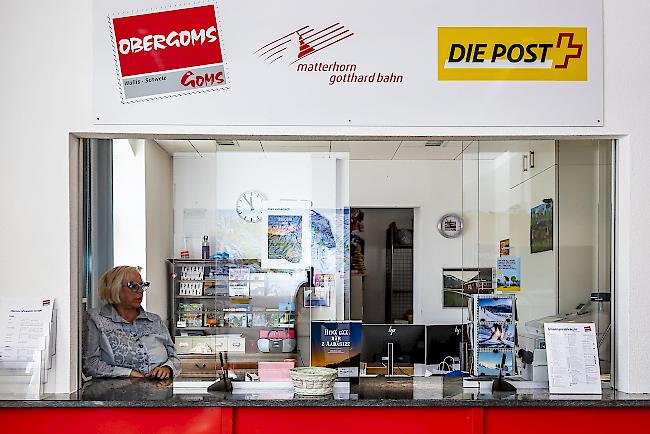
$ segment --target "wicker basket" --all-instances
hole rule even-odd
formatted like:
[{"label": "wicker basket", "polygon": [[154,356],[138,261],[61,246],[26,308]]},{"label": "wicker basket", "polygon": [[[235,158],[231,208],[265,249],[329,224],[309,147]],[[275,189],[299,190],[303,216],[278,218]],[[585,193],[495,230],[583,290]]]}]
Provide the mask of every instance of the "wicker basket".
[{"label": "wicker basket", "polygon": [[318,367],[300,367],[290,369],[290,373],[294,388],[294,392],[299,395],[318,396],[332,394],[335,381],[337,377],[337,369]]}]

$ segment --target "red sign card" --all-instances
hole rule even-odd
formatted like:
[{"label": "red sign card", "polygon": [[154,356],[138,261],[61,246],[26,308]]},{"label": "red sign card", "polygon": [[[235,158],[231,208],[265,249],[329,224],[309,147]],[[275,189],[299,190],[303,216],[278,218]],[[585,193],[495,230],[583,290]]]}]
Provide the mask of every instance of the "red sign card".
[{"label": "red sign card", "polygon": [[215,5],[200,6],[128,16],[117,17],[112,19],[115,41],[115,48],[119,61],[119,73],[123,85],[125,99],[191,90],[195,90],[198,81],[202,87],[211,87],[225,84],[225,74],[215,9]]}]

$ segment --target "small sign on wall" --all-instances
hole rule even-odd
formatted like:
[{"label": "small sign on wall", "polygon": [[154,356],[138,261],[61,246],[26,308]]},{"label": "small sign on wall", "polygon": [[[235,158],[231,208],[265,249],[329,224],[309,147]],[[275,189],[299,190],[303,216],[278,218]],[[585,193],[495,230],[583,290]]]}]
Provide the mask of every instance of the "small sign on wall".
[{"label": "small sign on wall", "polygon": [[221,43],[218,27],[215,4],[206,5],[146,13],[130,13],[113,17],[110,21],[112,33],[117,73],[122,97],[125,102],[158,96],[208,90],[226,85],[226,80]]},{"label": "small sign on wall", "polygon": [[496,275],[497,287],[497,291],[510,292],[521,290],[521,278],[520,257],[501,257],[497,259]]},{"label": "small sign on wall", "polygon": [[499,253],[500,257],[509,256],[510,254],[510,239],[504,239],[506,240],[501,240],[499,244]]},{"label": "small sign on wall", "polygon": [[545,199],[542,204],[536,206],[531,208],[530,231],[530,245],[531,253],[536,253],[553,250],[553,225],[554,221],[553,212],[553,199]]}]

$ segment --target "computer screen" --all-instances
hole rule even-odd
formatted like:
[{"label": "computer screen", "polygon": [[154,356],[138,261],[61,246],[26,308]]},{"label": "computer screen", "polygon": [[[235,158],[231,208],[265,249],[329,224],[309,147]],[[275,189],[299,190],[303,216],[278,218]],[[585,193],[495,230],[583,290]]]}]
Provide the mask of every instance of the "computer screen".
[{"label": "computer screen", "polygon": [[463,324],[452,324],[450,325],[430,325],[426,326],[427,342],[427,350],[426,365],[438,365],[448,356],[464,359],[461,354],[462,349],[461,344],[468,342],[467,325]]},{"label": "computer screen", "polygon": [[426,356],[425,348],[426,333],[424,325],[402,324],[363,324],[362,329],[362,340],[361,361],[373,365],[378,365],[382,363],[382,358],[387,357],[388,351],[388,343],[393,343],[394,361],[395,365],[412,365],[416,363],[424,364]]}]

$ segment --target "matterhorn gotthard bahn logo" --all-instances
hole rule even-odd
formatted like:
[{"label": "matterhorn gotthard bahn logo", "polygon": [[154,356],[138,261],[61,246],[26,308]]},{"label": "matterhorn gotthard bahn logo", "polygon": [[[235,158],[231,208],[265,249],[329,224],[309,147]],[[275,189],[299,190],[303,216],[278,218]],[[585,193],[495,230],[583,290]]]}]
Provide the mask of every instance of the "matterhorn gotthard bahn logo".
[{"label": "matterhorn gotthard bahn logo", "polygon": [[377,71],[362,71],[358,64],[338,60],[334,57],[337,53],[336,48],[349,41],[356,34],[341,23],[334,23],[329,25],[317,28],[307,25],[294,29],[283,35],[272,39],[259,47],[253,54],[266,63],[273,65],[282,65],[290,67],[297,72],[310,73],[326,79],[329,85],[342,84],[372,84],[379,83],[383,84],[400,83],[404,82],[404,76],[393,72]]},{"label": "matterhorn gotthard bahn logo", "polygon": [[214,4],[170,10],[133,14],[109,17],[113,37],[116,66],[123,102],[129,102],[156,97],[208,91],[226,87],[227,82],[217,17],[217,12]]}]

